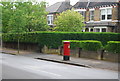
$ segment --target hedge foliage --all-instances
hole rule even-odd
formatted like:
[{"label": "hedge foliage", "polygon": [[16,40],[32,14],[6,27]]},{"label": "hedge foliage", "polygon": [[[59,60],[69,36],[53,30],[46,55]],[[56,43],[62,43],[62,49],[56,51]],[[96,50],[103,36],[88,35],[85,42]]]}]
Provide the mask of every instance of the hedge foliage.
[{"label": "hedge foliage", "polygon": [[102,43],[100,41],[90,40],[81,40],[83,41],[75,40],[63,40],[63,42],[66,41],[70,41],[71,42],[70,45],[71,49],[79,48],[83,48],[81,49],[91,51],[96,51],[102,49],[103,47]]},{"label": "hedge foliage", "polygon": [[61,44],[62,40],[94,40],[101,41],[103,45],[106,45],[108,41],[119,41],[120,35],[120,33],[110,33],[104,32],[106,33],[92,32],[43,32],[38,31],[34,32],[30,32],[17,34],[18,33],[6,33],[2,34],[3,43],[4,42],[17,42],[18,36],[20,40],[20,42],[27,43],[35,43],[39,44],[40,47],[43,47],[45,45],[51,48],[58,48]]},{"label": "hedge foliage", "polygon": [[62,40],[62,42],[67,41],[71,42],[70,43],[70,48],[73,49],[80,48],[80,41],[78,40]]},{"label": "hedge foliage", "polygon": [[120,53],[120,41],[109,41],[105,47],[106,51],[116,53]]}]

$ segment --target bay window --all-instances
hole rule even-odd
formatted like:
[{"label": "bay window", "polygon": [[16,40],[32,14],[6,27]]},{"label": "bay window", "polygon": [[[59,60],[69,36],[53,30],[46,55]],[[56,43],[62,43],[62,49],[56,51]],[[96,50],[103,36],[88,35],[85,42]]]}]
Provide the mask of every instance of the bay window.
[{"label": "bay window", "polygon": [[94,32],[107,32],[107,27],[94,27]]},{"label": "bay window", "polygon": [[101,9],[101,20],[111,20],[112,18],[112,9],[110,8],[106,8],[108,9]]}]

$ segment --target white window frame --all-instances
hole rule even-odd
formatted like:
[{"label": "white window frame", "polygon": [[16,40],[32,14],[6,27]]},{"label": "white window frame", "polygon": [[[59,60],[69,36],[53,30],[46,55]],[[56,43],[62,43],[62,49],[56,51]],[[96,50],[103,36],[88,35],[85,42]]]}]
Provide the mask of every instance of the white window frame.
[{"label": "white window frame", "polygon": [[[94,32],[94,28],[93,27],[89,27],[89,32]],[[90,30],[93,29],[93,31]]]},{"label": "white window frame", "polygon": [[102,29],[105,28],[107,33],[108,28],[106,27],[94,27],[93,31],[96,32],[95,28],[96,29],[100,29],[100,32],[102,32]]},{"label": "white window frame", "polygon": [[86,9],[76,9],[73,11],[86,11]]},{"label": "white window frame", "polygon": [[85,17],[85,13],[87,12],[83,11],[77,11],[84,17]]},{"label": "white window frame", "polygon": [[[53,25],[53,14],[49,14],[48,16],[47,14],[47,21],[48,25]],[[50,23],[48,23],[48,22],[48,17],[51,17],[50,21],[49,19]]]},{"label": "white window frame", "polygon": [[86,9],[75,9],[74,11],[80,12],[84,12],[83,16],[85,17],[86,15]]},{"label": "white window frame", "polygon": [[105,10],[105,20],[102,20],[102,16],[100,11],[100,20],[103,21],[112,21],[112,17],[111,19],[107,19],[108,12],[107,14],[108,9],[111,9],[111,16],[112,14],[112,7],[108,7],[104,8],[100,8],[100,10]]},{"label": "white window frame", "polygon": [[[93,21],[94,21],[94,13],[92,15],[91,14],[92,11],[94,12],[95,11],[93,10],[90,10],[90,18],[89,16],[90,21]],[[92,16],[93,16],[93,20],[92,20]]]}]

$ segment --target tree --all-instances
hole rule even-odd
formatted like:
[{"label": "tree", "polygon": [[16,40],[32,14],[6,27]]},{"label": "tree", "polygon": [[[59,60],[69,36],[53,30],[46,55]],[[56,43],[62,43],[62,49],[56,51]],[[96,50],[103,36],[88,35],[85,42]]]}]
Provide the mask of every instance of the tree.
[{"label": "tree", "polygon": [[3,29],[3,33],[14,33],[18,34],[18,55],[19,53],[19,33],[27,32],[36,31],[46,31],[48,28],[47,21],[46,17],[47,13],[45,10],[45,7],[46,3],[44,2],[39,3],[35,2],[37,3],[27,2],[1,2],[0,5],[1,3],[0,7],[2,7],[2,17]]},{"label": "tree", "polygon": [[3,29],[2,27],[3,31],[3,33],[13,32],[14,30],[14,33],[19,25],[19,31],[21,30],[22,32],[26,31],[24,32],[39,31],[48,31],[46,30],[50,27],[47,25],[47,21],[46,17],[47,13],[45,10],[45,8],[46,2],[39,2],[41,3],[35,2],[37,3],[29,2],[1,2],[2,5],[1,4],[0,6],[2,6],[2,22],[3,26],[2,25]]},{"label": "tree", "polygon": [[25,15],[24,16],[24,11],[17,8],[16,10],[15,4],[12,10],[13,13],[10,18],[8,22],[8,24],[9,30],[8,28],[9,32],[18,34],[17,38],[18,40],[18,46],[17,44],[18,50],[18,55],[19,53],[19,47],[20,49],[19,42],[19,38],[20,40],[19,35],[19,33],[21,33],[25,32],[26,27],[25,29],[26,22]]},{"label": "tree", "polygon": [[59,14],[61,15],[58,15],[54,22],[54,24],[57,26],[52,30],[59,31],[72,32],[81,32],[83,28],[85,25],[83,22],[84,22],[84,18],[81,14],[77,12],[72,9],[73,10],[68,10],[61,13]]},{"label": "tree", "polygon": [[9,29],[8,24],[10,18],[13,13],[11,7],[12,9],[12,4],[9,2],[1,2],[1,5],[0,6],[2,10],[1,13],[2,11],[1,15],[2,13],[1,21],[2,19],[2,32],[6,33],[10,30],[7,29]]},{"label": "tree", "polygon": [[24,14],[23,16],[23,11],[21,10],[16,9],[12,11],[15,13],[13,14],[12,15],[8,22],[8,28],[9,26],[8,30],[10,30],[7,32],[14,33],[21,33],[26,32],[26,27],[25,29],[26,21]]},{"label": "tree", "polygon": [[[0,13],[0,38],[1,40],[1,36],[2,28],[2,13]],[[2,12],[2,8],[0,4],[0,12]]]},{"label": "tree", "polygon": [[[23,3],[25,4],[21,7],[23,8],[24,7],[25,14],[26,16],[26,22],[27,20],[26,27],[28,32],[35,31],[44,31],[48,30],[49,26],[48,27],[47,22],[46,15],[48,14],[45,9],[46,2],[36,3],[35,2],[33,6],[33,3],[29,2],[25,2],[27,3]],[[23,6],[27,6],[25,7]]]}]

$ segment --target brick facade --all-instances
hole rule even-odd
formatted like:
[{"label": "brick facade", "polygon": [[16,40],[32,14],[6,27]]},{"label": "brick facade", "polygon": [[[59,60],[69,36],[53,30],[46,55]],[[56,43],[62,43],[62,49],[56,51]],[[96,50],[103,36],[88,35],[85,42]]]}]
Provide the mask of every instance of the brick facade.
[{"label": "brick facade", "polygon": [[[120,2],[78,2],[73,6],[71,7],[69,2],[69,4],[68,8],[65,7],[66,8],[64,8],[60,6],[56,12],[54,10],[53,8],[56,8],[56,5],[54,5],[49,8],[48,7],[48,11],[52,11],[51,12],[54,16],[53,20],[54,18],[55,20],[56,14],[56,13],[60,13],[68,9],[70,9],[74,8],[75,10],[76,11],[81,12],[85,12],[85,16],[84,14],[86,26],[83,29],[83,31],[90,32],[118,32],[116,33],[120,32],[120,14],[118,14],[120,10],[120,4],[117,4]],[[55,24],[51,25],[53,27],[56,25],[53,25]],[[64,6],[66,6],[66,3],[65,4],[64,2]],[[93,30],[91,31],[91,27]],[[63,4],[63,3],[61,4],[62,6]],[[56,3],[59,4],[61,3]],[[52,12],[53,10],[54,12]],[[93,15],[90,15],[91,14]]]},{"label": "brick facade", "polygon": [[85,21],[88,22],[89,20],[89,15],[90,13],[88,8],[86,12],[86,17]]},{"label": "brick facade", "polygon": [[117,7],[113,7],[112,10],[112,20],[118,20],[118,5]]},{"label": "brick facade", "polygon": [[[118,6],[112,6],[111,8],[112,12],[112,16],[111,20],[109,20],[101,21],[101,9],[99,8],[93,8],[94,10],[93,9],[94,13],[94,19],[91,23],[90,18],[90,9],[88,9],[90,8],[86,9],[85,20],[86,23],[89,22],[90,22],[88,26],[88,24],[86,24],[86,27],[87,29],[83,31],[89,32],[93,32],[93,31],[89,31],[91,28],[92,26],[93,28],[95,27],[99,27],[102,28],[100,27],[104,28],[105,27],[106,28],[106,32],[120,32],[120,28],[118,24]],[[106,9],[105,6],[104,8]],[[95,29],[94,30],[95,33]],[[101,30],[103,29],[99,29]],[[101,32],[103,31],[99,31]]]},{"label": "brick facade", "polygon": [[100,21],[100,9],[98,8],[96,8],[94,12],[94,21]]},{"label": "brick facade", "polygon": [[[86,9],[86,17],[85,19],[86,27],[84,27],[83,31],[88,32],[117,32],[116,33],[120,32],[120,22],[118,21],[120,18],[119,19],[120,15],[119,13],[120,9],[118,10],[119,7],[117,6],[120,6],[119,2],[77,2],[73,7],[76,9]],[[93,30],[91,31],[91,28],[93,28]],[[119,15],[119,17],[117,16]]]},{"label": "brick facade", "polygon": [[[118,20],[118,5],[117,7],[113,7],[112,10],[112,20]],[[99,8],[95,8],[94,13],[94,21],[100,21],[100,9]],[[86,16],[85,20],[87,23],[90,19],[90,13],[89,9],[86,9]]]}]

